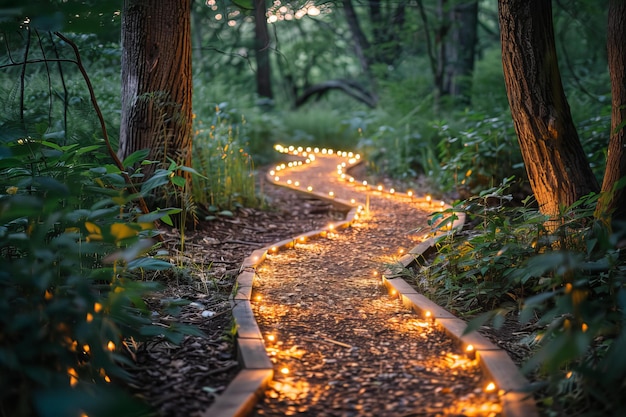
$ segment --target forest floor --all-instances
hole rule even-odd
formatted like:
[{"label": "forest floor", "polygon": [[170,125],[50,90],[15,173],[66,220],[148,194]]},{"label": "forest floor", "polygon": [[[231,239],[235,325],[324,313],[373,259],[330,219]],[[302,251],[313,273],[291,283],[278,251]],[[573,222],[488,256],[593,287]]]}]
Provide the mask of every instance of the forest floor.
[{"label": "forest floor", "polygon": [[[417,230],[427,225],[428,212],[373,193],[368,199],[370,215],[356,226],[303,246],[268,257],[259,270],[259,293],[264,300],[254,306],[262,333],[279,338],[276,342],[267,344],[276,366],[275,379],[252,415],[259,416],[447,416],[498,415],[497,396],[483,392],[485,382],[478,366],[466,360],[449,339],[384,294],[373,271],[380,271],[418,242]],[[178,347],[160,339],[140,345],[132,355],[136,362],[134,390],[164,416],[192,416],[201,414],[226,387],[238,371],[229,298],[243,259],[255,249],[311,230],[324,228],[330,221],[342,220],[345,215],[330,204],[261,180],[261,192],[267,199],[267,209],[240,209],[232,216],[203,222],[184,236],[185,248],[176,257],[179,268],[166,276],[164,289],[149,300],[155,320],[166,325],[174,320],[197,325],[207,337],[187,337]],[[502,330],[482,329],[493,342],[508,351],[518,364],[526,357],[517,342],[522,336],[516,326],[507,326]],[[191,301],[176,319],[162,308],[164,299],[186,299]],[[175,252],[180,249],[181,236],[174,230],[167,233],[167,244]],[[307,182],[317,181],[304,173]],[[284,368],[290,371],[286,375],[279,372]]]}]

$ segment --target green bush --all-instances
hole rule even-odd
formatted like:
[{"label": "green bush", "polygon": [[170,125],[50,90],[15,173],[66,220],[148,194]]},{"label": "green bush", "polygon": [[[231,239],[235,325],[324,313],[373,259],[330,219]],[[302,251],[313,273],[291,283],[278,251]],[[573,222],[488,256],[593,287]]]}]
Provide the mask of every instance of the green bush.
[{"label": "green bush", "polygon": [[[175,343],[180,342],[185,334],[200,334],[195,328],[174,324],[168,327],[152,325],[150,312],[142,301],[147,294],[157,289],[157,283],[142,278],[153,272],[171,268],[170,262],[153,256],[155,241],[154,220],[166,220],[172,209],[144,214],[137,208],[136,199],[155,192],[156,184],[144,186],[141,193],[128,186],[124,173],[112,163],[99,129],[93,129],[98,119],[85,103],[84,80],[76,79],[70,63],[65,63],[64,71],[54,71],[59,68],[35,63],[37,70],[24,77],[8,68],[3,74],[1,93],[6,112],[0,127],[0,340],[0,414],[15,416],[136,416],[151,413],[143,403],[129,395],[122,385],[130,377],[125,368],[131,365],[124,353],[126,343],[159,335]],[[125,167],[143,157],[141,153],[128,157]]]},{"label": "green bush", "polygon": [[547,219],[527,200],[525,206],[510,206],[511,195],[506,193],[508,180],[502,186],[486,191],[445,212],[436,214],[433,218],[442,230],[450,221],[455,212],[462,210],[468,217],[469,229],[441,235],[437,241],[437,254],[430,263],[422,265],[415,279],[416,285],[428,295],[452,310],[473,318],[467,327],[472,331],[491,319],[496,327],[502,324],[506,316],[517,318],[524,324],[531,322],[537,331],[525,340],[534,350],[523,369],[532,374],[547,415],[575,414],[588,416],[621,415],[626,411],[625,393],[626,363],[622,352],[626,347],[626,264],[619,242],[624,240],[626,226],[611,233],[602,222],[592,219],[598,195],[591,195],[564,209],[554,231],[545,227]]},{"label": "green bush", "polygon": [[[124,180],[113,168],[108,170],[88,161],[105,158],[101,146],[82,147],[78,145],[58,146],[53,143],[30,137],[2,141],[0,164],[0,254],[3,266],[0,272],[0,329],[0,408],[4,415],[24,416],[45,415],[79,415],[79,411],[92,415],[109,415],[123,411],[129,415],[146,408],[122,395],[120,404],[109,400],[107,408],[99,409],[86,400],[121,394],[108,383],[128,377],[123,368],[124,356],[119,353],[126,338],[138,338],[155,331],[141,297],[156,288],[153,283],[137,280],[133,277],[139,272],[170,267],[170,263],[142,255],[151,247],[152,224],[130,209],[133,197],[125,191]],[[47,402],[51,396],[58,396],[52,409]]]}]

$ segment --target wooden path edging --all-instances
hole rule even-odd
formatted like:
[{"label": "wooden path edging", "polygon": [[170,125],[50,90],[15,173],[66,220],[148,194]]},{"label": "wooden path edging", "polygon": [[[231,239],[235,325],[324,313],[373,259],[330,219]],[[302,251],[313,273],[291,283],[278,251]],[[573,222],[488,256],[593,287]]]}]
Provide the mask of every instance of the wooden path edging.
[{"label": "wooden path edging", "polygon": [[[238,358],[241,368],[239,372],[226,389],[199,417],[247,417],[263,395],[274,375],[273,365],[266,351],[264,340],[252,311],[253,287],[257,268],[264,260],[267,255],[281,250],[293,248],[300,238],[324,237],[330,230],[349,228],[356,219],[361,207],[344,200],[330,197],[326,194],[313,191],[305,191],[297,187],[276,181],[272,175],[266,174],[267,181],[331,203],[340,209],[349,210],[344,220],[332,222],[325,228],[300,234],[253,251],[242,263],[237,280],[236,291],[231,297],[232,313],[236,328],[236,339]],[[411,285],[388,269],[383,272],[381,282],[391,297],[398,298],[402,304],[424,318],[428,316],[463,349],[472,344],[477,359],[484,373],[496,386],[499,391],[503,417],[540,417],[531,394],[525,391],[528,382],[504,350],[496,346],[485,337],[475,332],[463,334],[467,326],[465,322],[416,291]],[[413,264],[436,244],[433,236],[418,245],[398,260],[406,268]],[[451,230],[462,227],[465,221],[465,213],[457,213],[458,217],[451,226]],[[373,187],[367,185],[367,191],[375,191]]]}]

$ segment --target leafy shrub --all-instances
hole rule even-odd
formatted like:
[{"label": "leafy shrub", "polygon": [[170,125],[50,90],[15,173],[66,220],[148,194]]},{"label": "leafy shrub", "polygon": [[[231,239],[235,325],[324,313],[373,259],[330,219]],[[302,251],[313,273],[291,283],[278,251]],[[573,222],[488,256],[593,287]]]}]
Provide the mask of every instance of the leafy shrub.
[{"label": "leafy shrub", "polygon": [[512,179],[506,179],[500,186],[486,190],[466,201],[461,205],[434,215],[431,222],[439,222],[438,228],[445,227],[447,221],[440,222],[457,211],[464,211],[471,229],[449,234],[443,234],[437,238],[437,254],[432,263],[422,269],[426,279],[416,283],[425,293],[445,306],[462,314],[473,314],[504,305],[518,305],[526,293],[525,286],[532,286],[532,283],[510,279],[509,274],[521,266],[525,260],[537,253],[537,242],[541,241],[545,233],[543,225],[546,219],[533,208],[531,199],[527,199],[523,206],[509,206],[514,196],[506,193],[512,183]]},{"label": "leafy shrub", "polygon": [[438,124],[439,134],[441,139],[438,145],[439,158],[442,162],[442,185],[444,189],[456,188],[464,198],[501,183],[504,179],[514,176],[520,179],[525,178],[523,163],[517,140],[510,117],[496,116],[494,117],[479,113],[467,113],[462,123],[463,129],[456,129],[447,124]]},{"label": "leafy shrub", "polygon": [[[198,334],[197,330],[179,325],[165,327],[153,325],[142,298],[158,287],[154,282],[139,279],[149,272],[171,268],[170,262],[148,255],[154,244],[154,220],[165,219],[169,211],[144,214],[137,209],[136,200],[143,195],[129,188],[123,172],[112,162],[103,142],[89,125],[95,116],[84,117],[88,110],[76,111],[71,107],[87,101],[78,90],[79,81],[70,78],[72,71],[55,73],[41,71],[12,83],[8,79],[15,75],[8,70],[2,84],[8,85],[5,118],[0,126],[0,303],[0,414],[15,416],[80,416],[140,415],[150,413],[145,405],[129,396],[119,383],[127,379],[125,344],[159,334],[176,343],[187,333]],[[142,156],[132,154],[126,164]],[[154,192],[154,187],[144,187],[144,193]]]},{"label": "leafy shrub", "polygon": [[[114,400],[107,404],[115,408],[96,409],[84,399],[70,406],[79,396],[94,399],[102,395],[120,395],[109,386],[111,380],[126,378],[126,374],[120,365],[124,360],[120,352],[125,339],[149,334],[153,328],[142,299],[146,293],[155,289],[155,284],[134,279],[136,272],[170,268],[170,263],[141,255],[149,249],[152,225],[135,212],[126,210],[134,197],[125,192],[123,176],[113,170],[99,167],[88,161],[94,155],[104,158],[101,146],[84,147],[73,145],[62,147],[39,139],[21,138],[14,141],[4,141],[2,148],[0,188],[4,192],[0,197],[0,254],[3,265],[0,275],[0,326],[2,333],[0,340],[0,407],[5,415],[69,415],[70,408],[92,415],[107,415],[133,403],[128,397],[116,406]],[[54,394],[59,396],[52,410],[46,402]],[[137,403],[127,410],[130,414],[144,408]]]},{"label": "leafy shrub", "polygon": [[415,282],[427,295],[451,309],[474,316],[467,328],[475,329],[491,319],[496,327],[504,322],[505,316],[516,317],[523,323],[531,322],[537,330],[527,341],[535,350],[523,369],[533,374],[548,415],[572,414],[589,416],[622,415],[626,410],[625,394],[626,362],[622,354],[626,346],[626,269],[620,244],[624,239],[626,227],[611,233],[603,222],[592,219],[598,195],[591,195],[564,209],[554,230],[546,230],[546,219],[527,200],[524,206],[509,206],[505,203],[513,197],[505,193],[508,181],[501,186],[487,191],[446,212],[436,214],[433,218],[443,229],[455,211],[463,210],[468,216],[471,230],[442,235],[437,241],[437,254],[431,263],[422,266]]}]

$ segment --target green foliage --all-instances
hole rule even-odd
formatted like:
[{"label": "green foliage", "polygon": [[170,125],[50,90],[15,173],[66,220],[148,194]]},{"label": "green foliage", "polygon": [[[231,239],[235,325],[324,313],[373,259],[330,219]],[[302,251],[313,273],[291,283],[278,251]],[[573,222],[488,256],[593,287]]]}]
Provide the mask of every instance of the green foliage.
[{"label": "green foliage", "polygon": [[455,129],[446,123],[438,125],[440,140],[438,146],[439,158],[442,162],[441,170],[440,185],[444,190],[454,187],[458,190],[463,190],[462,195],[474,194],[500,183],[507,178],[513,176],[524,179],[525,175],[521,154],[517,143],[517,139],[510,117],[490,117],[484,114],[467,112],[460,123],[464,129]]},{"label": "green foliage", "polygon": [[246,144],[240,140],[240,129],[246,126],[244,122],[233,125],[231,121],[231,116],[226,113],[226,102],[215,108],[215,114],[207,129],[202,120],[196,119],[195,137],[193,143],[193,158],[192,165],[200,174],[193,177],[193,190],[194,200],[205,207],[211,213],[207,218],[213,218],[214,213],[221,209],[228,210],[245,206],[254,206],[258,204],[256,193],[253,161],[246,148]]},{"label": "green foliage", "polygon": [[536,348],[523,369],[534,374],[542,390],[543,401],[548,407],[547,415],[570,413],[585,415],[622,415],[625,409],[623,380],[626,376],[626,363],[622,353],[626,346],[626,269],[619,245],[623,241],[626,228],[612,233],[599,221],[592,219],[598,195],[590,195],[563,210],[559,219],[550,222],[527,201],[520,207],[508,205],[514,197],[507,193],[508,180],[499,187],[488,190],[445,212],[434,215],[432,222],[445,231],[446,218],[461,210],[467,215],[471,229],[441,235],[437,240],[437,254],[432,261],[421,266],[416,285],[429,296],[456,312],[475,316],[467,327],[472,331],[491,319],[496,327],[503,323],[505,316],[516,315],[522,323],[531,322],[538,331],[528,338],[529,345]]},{"label": "green foliage", "polygon": [[[200,334],[197,329],[174,325],[167,327],[153,325],[150,313],[142,299],[159,286],[154,282],[137,278],[172,267],[170,262],[152,255],[155,243],[154,220],[166,220],[171,210],[142,214],[135,203],[141,195],[128,186],[124,174],[113,164],[97,128],[97,119],[89,109],[87,95],[69,63],[47,67],[40,62],[26,64],[28,76],[23,77],[11,67],[4,68],[1,93],[5,116],[0,125],[0,316],[0,414],[15,416],[77,416],[83,413],[90,416],[135,416],[151,414],[149,409],[119,386],[130,377],[125,368],[131,365],[123,351],[126,342],[144,340],[157,334],[176,344],[186,334]],[[138,153],[126,159],[127,164],[142,160],[145,155]],[[158,183],[144,185],[143,193],[154,193]],[[38,54],[50,45],[42,43]]]},{"label": "green foliage", "polygon": [[[2,331],[0,342],[0,407],[5,415],[33,415],[53,393],[69,400],[81,394],[87,398],[120,396],[130,415],[144,408],[120,394],[120,390],[109,386],[109,380],[128,378],[120,364],[124,362],[120,347],[127,337],[139,338],[153,327],[142,299],[147,292],[155,289],[155,284],[134,280],[134,272],[168,268],[170,263],[147,257],[139,265],[135,259],[150,249],[151,224],[142,223],[136,213],[123,209],[131,206],[133,197],[117,186],[125,182],[119,173],[90,162],[92,155],[95,161],[105,158],[101,146],[86,147],[77,145],[58,146],[53,143],[30,137],[3,141],[0,177],[0,207],[0,253],[3,266],[0,276],[0,327]],[[39,414],[69,415],[71,409],[77,416],[80,411],[93,415],[107,415],[117,408],[94,409],[94,405],[82,401],[73,406],[57,399],[58,408]]]},{"label": "green foliage", "polygon": [[508,178],[500,186],[486,190],[468,200],[463,204],[434,215],[431,221],[441,230],[447,223],[441,221],[458,211],[465,212],[468,223],[473,225],[473,229],[460,232],[444,234],[437,238],[437,255],[431,264],[423,267],[422,272],[426,278],[416,282],[420,289],[443,305],[463,315],[470,314],[502,306],[515,306],[519,304],[526,293],[525,286],[533,284],[508,278],[508,274],[520,267],[525,260],[537,253],[536,243],[543,239],[545,232],[543,225],[545,217],[537,213],[528,200],[521,207],[512,207],[508,204],[513,200],[513,196],[506,193],[513,182]]}]

